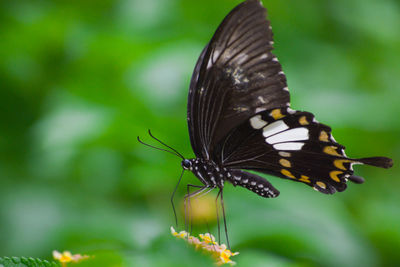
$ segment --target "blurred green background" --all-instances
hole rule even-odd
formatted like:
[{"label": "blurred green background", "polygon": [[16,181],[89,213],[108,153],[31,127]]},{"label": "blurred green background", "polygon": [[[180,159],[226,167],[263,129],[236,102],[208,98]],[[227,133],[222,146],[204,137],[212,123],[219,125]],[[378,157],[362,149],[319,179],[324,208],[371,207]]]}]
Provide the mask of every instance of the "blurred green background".
[{"label": "blurred green background", "polygon": [[[0,9],[0,256],[28,256],[50,259],[52,250],[70,250],[74,253],[94,254],[104,266],[207,266],[211,261],[170,236],[169,227],[175,223],[169,199],[181,171],[179,158],[139,145],[136,138],[139,134],[148,143],[147,129],[188,157],[192,157],[186,122],[186,104],[189,80],[197,58],[223,18],[240,1],[226,0],[211,1],[163,0],[27,1],[1,1]],[[244,189],[227,185],[224,193],[231,244],[240,255],[233,258],[241,266],[398,266],[400,262],[400,170],[397,166],[400,156],[400,3],[396,0],[326,0],[280,1],[264,0],[275,34],[275,52],[283,66],[291,92],[293,108],[314,112],[318,120],[331,126],[336,139],[346,145],[349,157],[388,156],[394,158],[395,166],[389,170],[356,166],[356,173],[367,178],[364,185],[350,184],[345,192],[329,196],[318,193],[306,186],[272,177],[267,178],[282,192],[278,199],[264,199]],[[183,183],[197,183],[192,174],[185,174]],[[177,207],[185,192],[182,185],[176,199]],[[216,233],[215,221],[210,220],[211,232]],[[195,225],[195,233],[205,229]]]}]

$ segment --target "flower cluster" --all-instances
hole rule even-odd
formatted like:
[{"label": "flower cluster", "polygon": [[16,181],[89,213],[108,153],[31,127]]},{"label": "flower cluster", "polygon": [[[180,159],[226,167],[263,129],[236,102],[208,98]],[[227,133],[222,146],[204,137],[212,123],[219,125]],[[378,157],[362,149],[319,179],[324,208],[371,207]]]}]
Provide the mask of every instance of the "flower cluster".
[{"label": "flower cluster", "polygon": [[72,262],[76,263],[89,258],[89,256],[85,255],[76,254],[72,255],[71,252],[67,251],[65,251],[61,253],[55,250],[53,252],[53,257],[54,259],[59,261],[62,265],[62,266],[66,266],[66,264]]},{"label": "flower cluster", "polygon": [[215,240],[214,236],[208,233],[199,235],[199,238],[190,235],[185,231],[180,231],[178,234],[172,226],[171,228],[171,232],[173,236],[186,240],[189,244],[193,245],[196,249],[200,249],[205,252],[209,253],[212,257],[216,259],[217,266],[228,263],[233,265],[236,263],[229,258],[236,255],[240,253],[238,252],[233,253],[228,249],[225,244],[219,245]]}]

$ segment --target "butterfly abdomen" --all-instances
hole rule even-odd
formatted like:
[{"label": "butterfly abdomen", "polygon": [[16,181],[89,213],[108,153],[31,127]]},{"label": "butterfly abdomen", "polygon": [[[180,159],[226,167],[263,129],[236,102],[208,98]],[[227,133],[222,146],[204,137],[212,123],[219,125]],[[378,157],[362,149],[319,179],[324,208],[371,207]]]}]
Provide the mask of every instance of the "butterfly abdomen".
[{"label": "butterfly abdomen", "polygon": [[279,196],[280,192],[275,188],[265,179],[255,174],[239,170],[230,170],[231,177],[228,177],[228,181],[232,183],[235,186],[240,186],[252,191],[257,194],[263,197],[269,198],[273,198]]}]

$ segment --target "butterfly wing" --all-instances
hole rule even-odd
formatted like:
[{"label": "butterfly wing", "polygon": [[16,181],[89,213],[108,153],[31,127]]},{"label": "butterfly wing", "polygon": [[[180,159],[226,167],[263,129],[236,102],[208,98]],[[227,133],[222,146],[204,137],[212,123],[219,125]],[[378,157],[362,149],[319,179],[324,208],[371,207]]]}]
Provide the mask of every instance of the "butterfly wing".
[{"label": "butterfly wing", "polygon": [[282,71],[280,63],[272,53],[272,33],[269,21],[266,20],[266,11],[258,0],[247,0],[232,10],[223,21],[210,41],[201,54],[195,68],[190,85],[188,100],[188,124],[191,143],[196,156],[209,159],[217,143],[229,132],[258,111],[289,106],[289,93],[286,86],[286,79]]},{"label": "butterfly wing", "polygon": [[[272,53],[272,32],[266,17],[266,11],[258,0],[247,0],[231,11],[218,28],[212,39],[202,52],[196,65],[190,86],[188,104],[188,125],[192,147],[197,157],[213,161],[219,165],[230,169],[235,175],[228,177],[233,184],[245,187],[259,194],[261,186],[271,191],[265,197],[273,197],[280,193],[265,180],[257,175],[240,170],[253,170],[304,183],[323,193],[329,194],[345,190],[347,179],[361,184],[364,179],[353,175],[352,164],[365,164],[387,168],[392,166],[392,160],[383,157],[352,159],[345,156],[344,147],[335,141],[328,126],[317,122],[311,113],[292,110],[288,108],[290,99],[285,76],[277,59]],[[251,181],[254,185],[250,186],[245,182]]]},{"label": "butterfly wing", "polygon": [[[219,143],[215,150],[215,155],[224,167],[232,169],[242,169],[253,170],[307,184],[322,193],[331,194],[345,190],[347,179],[360,184],[364,179],[353,175],[352,164],[365,164],[387,168],[392,166],[392,159],[381,157],[354,159],[346,157],[345,147],[336,142],[331,133],[331,128],[316,121],[312,113],[296,111],[286,108],[279,108],[258,113],[236,128],[231,131],[223,141]],[[235,185],[234,178],[229,180]]]}]

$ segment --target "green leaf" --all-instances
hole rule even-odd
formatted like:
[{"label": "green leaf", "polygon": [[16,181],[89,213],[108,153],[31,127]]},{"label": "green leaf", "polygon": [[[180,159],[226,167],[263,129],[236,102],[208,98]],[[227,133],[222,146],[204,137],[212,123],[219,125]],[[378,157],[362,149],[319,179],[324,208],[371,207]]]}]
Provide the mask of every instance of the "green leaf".
[{"label": "green leaf", "polygon": [[0,267],[57,267],[61,266],[57,263],[53,261],[50,262],[46,260],[36,259],[29,257],[30,258],[22,257],[3,257],[1,258],[0,259]]}]

